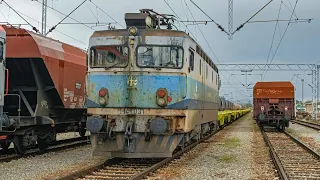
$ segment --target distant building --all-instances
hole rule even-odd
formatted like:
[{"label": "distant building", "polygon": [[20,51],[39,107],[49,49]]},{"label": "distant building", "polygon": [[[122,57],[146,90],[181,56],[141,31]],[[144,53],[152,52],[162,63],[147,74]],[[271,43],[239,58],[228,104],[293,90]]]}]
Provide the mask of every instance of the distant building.
[{"label": "distant building", "polygon": [[313,112],[312,111],[312,103],[306,103],[305,106],[305,111],[309,113]]}]

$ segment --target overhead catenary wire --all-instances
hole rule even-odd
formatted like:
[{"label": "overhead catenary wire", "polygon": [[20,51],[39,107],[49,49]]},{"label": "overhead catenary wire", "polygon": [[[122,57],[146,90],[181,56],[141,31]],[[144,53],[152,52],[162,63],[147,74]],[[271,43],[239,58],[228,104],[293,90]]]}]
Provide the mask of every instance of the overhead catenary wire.
[{"label": "overhead catenary wire", "polygon": [[23,17],[17,12],[19,11],[17,11],[10,6],[5,0],[2,0],[2,2],[3,2],[11,9],[21,18],[28,24],[30,25],[28,26],[31,26],[34,31],[38,33],[39,31],[37,28],[30,23]]},{"label": "overhead catenary wire", "polygon": [[81,6],[88,0],[85,0],[80,4],[72,11],[59,22],[54,26],[51,28],[49,30],[45,35],[47,35],[51,32],[62,22],[67,18]]},{"label": "overhead catenary wire", "polygon": [[[69,16],[67,17],[79,23],[80,24],[81,24],[93,30],[94,30],[92,27],[88,26],[84,23],[82,23],[78,20],[76,20],[76,19]],[[68,16],[64,13],[63,13],[60,11],[54,8],[47,5],[46,6],[54,11],[59,13],[65,16],[66,17]],[[38,0],[33,0],[35,1],[43,5],[43,2],[41,2]]]},{"label": "overhead catenary wire", "polygon": [[216,24],[219,29],[228,35],[230,34],[226,31],[225,30],[225,29],[212,18],[203,10],[197,5],[194,1],[190,0],[201,12],[207,16],[210,20]]},{"label": "overhead catenary wire", "polygon": [[[290,23],[289,21],[284,32],[279,42],[274,54],[273,55],[271,60],[269,64],[271,64],[274,59],[275,56],[280,46],[287,31],[290,24]],[[299,0],[296,0],[296,1],[293,11],[292,11],[290,19],[292,19],[293,14],[296,8],[297,4]],[[266,70],[266,74],[267,72],[269,70]]]},{"label": "overhead catenary wire", "polygon": [[97,16],[95,15],[90,7],[86,1],[86,4],[90,11],[97,21],[98,23],[99,21],[99,20]]},{"label": "overhead catenary wire", "polygon": [[[198,28],[200,32],[208,47],[211,52],[215,58],[217,62],[221,64],[221,63],[215,52],[214,52],[207,39],[204,35],[203,31],[202,30],[199,25],[200,24],[196,24],[196,25]],[[184,0],[184,2],[186,6],[186,7],[190,14],[194,21],[195,19],[195,18],[193,14],[186,1]],[[220,72],[222,78],[226,78],[222,72]],[[239,80],[240,79],[236,79],[239,81],[238,82],[242,83]],[[229,75],[230,77],[230,74]]]},{"label": "overhead catenary wire", "polygon": [[[290,0],[287,0],[289,3],[292,9],[293,9],[292,2],[291,4]],[[297,18],[298,18],[295,12],[293,12],[296,17]]]},{"label": "overhead catenary wire", "polygon": [[[292,10],[282,1],[284,6],[292,13]],[[299,19],[296,14],[294,11],[294,14],[297,20],[298,19]],[[293,8],[289,0],[287,0],[290,4],[292,8]]]},{"label": "overhead catenary wire", "polygon": [[233,34],[243,28],[245,24],[246,24],[254,17],[259,13],[273,1],[274,0],[270,0],[269,2],[254,14],[246,21],[237,28],[236,29],[232,34]]},{"label": "overhead catenary wire", "polygon": [[275,20],[264,20],[250,21],[247,23],[260,23],[275,22],[286,22],[295,23],[302,22],[306,22],[310,23],[313,19],[314,20],[313,18],[308,18],[310,19],[296,19],[288,20],[284,19],[280,20],[279,19]]},{"label": "overhead catenary wire", "polygon": [[[73,39],[73,40],[78,42],[82,44],[87,46],[87,44],[69,35],[60,31],[56,30],[55,31],[71,39]],[[16,12],[17,12],[22,15],[23,15],[28,18],[33,20],[34,21],[38,23],[42,23],[41,22],[25,14],[21,12],[16,10]],[[86,49],[80,48],[84,50]],[[11,8],[8,6],[7,6],[7,7]],[[9,23],[8,23],[9,25],[11,24]],[[48,24],[47,27],[49,27]]]},{"label": "overhead catenary wire", "polygon": [[[203,38],[208,46],[210,50],[211,51],[218,62],[221,63],[220,61],[213,50],[212,49],[207,39],[204,35],[203,31],[201,29],[198,24],[196,24]],[[192,12],[188,6],[186,2],[185,3],[187,8],[191,15],[194,20],[195,20],[195,18]]]},{"label": "overhead catenary wire", "polygon": [[[181,19],[178,15],[173,9],[170,5],[166,0],[163,1],[166,3],[166,4],[171,10],[179,20],[181,23]],[[198,43],[198,40],[197,39],[188,27],[183,21],[182,23],[193,37],[196,42]]]},{"label": "overhead catenary wire", "polygon": [[[269,60],[271,52],[273,45],[274,40],[276,32],[276,30],[279,25],[278,21],[277,21],[275,26],[273,35],[271,43],[268,54],[267,60],[265,65],[264,68],[268,65]],[[283,3],[282,0],[278,11],[277,20],[279,20],[282,6]],[[264,75],[264,72],[263,73]]]},{"label": "overhead catenary wire", "polygon": [[122,28],[126,28],[124,26],[117,21],[102,9],[98,6],[91,0],[90,1],[95,7],[96,5],[96,9],[97,8],[101,11],[111,19],[116,22],[118,23],[116,24],[119,24]]}]

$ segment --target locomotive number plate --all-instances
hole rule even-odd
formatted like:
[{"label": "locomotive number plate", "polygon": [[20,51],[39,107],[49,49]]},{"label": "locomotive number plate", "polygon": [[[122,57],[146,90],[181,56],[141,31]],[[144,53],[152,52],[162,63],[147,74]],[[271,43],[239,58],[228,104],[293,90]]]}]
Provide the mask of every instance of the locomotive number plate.
[{"label": "locomotive number plate", "polygon": [[144,110],[142,109],[135,109],[127,108],[124,108],[120,109],[120,114],[136,115],[140,115],[144,114]]}]

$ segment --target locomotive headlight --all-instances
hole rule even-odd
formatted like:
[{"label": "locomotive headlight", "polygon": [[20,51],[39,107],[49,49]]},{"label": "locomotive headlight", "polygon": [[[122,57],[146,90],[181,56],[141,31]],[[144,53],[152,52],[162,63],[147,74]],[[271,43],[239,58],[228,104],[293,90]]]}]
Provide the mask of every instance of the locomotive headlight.
[{"label": "locomotive headlight", "polygon": [[166,104],[166,102],[164,98],[159,98],[157,102],[159,106],[165,106]]},{"label": "locomotive headlight", "polygon": [[165,88],[161,88],[157,90],[156,97],[156,101],[159,106],[163,107],[167,105],[168,101],[171,101],[171,97],[168,96],[168,93],[166,89]]},{"label": "locomotive headlight", "polygon": [[104,104],[105,106],[107,101],[106,98],[102,97],[101,97],[99,99],[99,104],[103,106]]},{"label": "locomotive headlight", "polygon": [[129,28],[129,34],[133,36],[136,36],[138,32],[138,29],[137,28],[132,26],[132,27]]}]

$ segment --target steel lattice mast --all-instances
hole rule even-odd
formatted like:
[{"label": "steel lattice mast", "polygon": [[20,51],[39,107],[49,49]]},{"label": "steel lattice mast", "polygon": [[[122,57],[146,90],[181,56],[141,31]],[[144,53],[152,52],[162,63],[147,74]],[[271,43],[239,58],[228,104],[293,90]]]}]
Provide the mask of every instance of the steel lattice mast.
[{"label": "steel lattice mast", "polygon": [[320,91],[319,78],[320,65],[314,64],[217,64],[219,71],[243,71],[241,72],[248,71],[279,71],[311,71],[312,79],[312,119],[317,120],[317,116],[318,110],[317,110]]},{"label": "steel lattice mast", "polygon": [[233,0],[229,0],[228,3],[228,16],[229,14],[228,18],[229,26],[228,25],[229,36],[229,40],[233,39],[232,38],[233,32]]},{"label": "steel lattice mast", "polygon": [[47,13],[47,0],[42,0],[42,27],[41,31],[42,35],[44,35],[45,37],[46,33],[46,29]]}]

